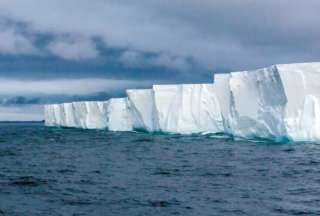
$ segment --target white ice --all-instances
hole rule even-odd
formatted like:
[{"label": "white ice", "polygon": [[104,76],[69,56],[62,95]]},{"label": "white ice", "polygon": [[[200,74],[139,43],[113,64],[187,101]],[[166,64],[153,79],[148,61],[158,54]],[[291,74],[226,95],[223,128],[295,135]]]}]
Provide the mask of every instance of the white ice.
[{"label": "white ice", "polygon": [[220,74],[215,74],[213,83],[205,84],[155,85],[150,89],[127,90],[127,98],[110,99],[104,102],[77,102],[61,104],[45,105],[45,123],[49,126],[58,126],[88,128],[107,128],[113,131],[119,131],[144,130],[150,132],[159,131],[173,133],[189,134],[196,133],[227,133],[239,137],[251,139],[256,138],[264,138],[281,141],[284,137],[294,141],[320,141],[320,63],[303,63],[299,64],[290,64],[276,65],[261,69]]}]

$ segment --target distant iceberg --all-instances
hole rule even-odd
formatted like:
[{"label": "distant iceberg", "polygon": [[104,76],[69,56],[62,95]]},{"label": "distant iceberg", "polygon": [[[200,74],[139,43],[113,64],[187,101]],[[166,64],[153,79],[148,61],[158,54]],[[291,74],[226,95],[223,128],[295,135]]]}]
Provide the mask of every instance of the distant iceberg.
[{"label": "distant iceberg", "polygon": [[150,89],[127,90],[127,97],[112,99],[102,102],[79,102],[45,105],[45,125],[50,126],[57,126],[93,129],[108,129],[112,131],[123,131],[142,130],[150,132],[161,132],[187,134],[200,133],[206,134],[223,133],[246,139],[253,139],[258,138],[279,141],[285,138],[294,141],[320,141],[320,63],[302,63],[298,64],[290,64],[274,65],[270,67],[251,71],[234,72],[214,75],[214,82],[210,84],[155,85]]}]

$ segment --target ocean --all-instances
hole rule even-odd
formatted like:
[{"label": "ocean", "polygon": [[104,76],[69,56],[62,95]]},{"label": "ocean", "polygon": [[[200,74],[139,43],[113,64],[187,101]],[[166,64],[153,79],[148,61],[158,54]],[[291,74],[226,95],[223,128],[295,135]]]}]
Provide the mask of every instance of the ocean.
[{"label": "ocean", "polygon": [[197,136],[189,136],[127,132],[109,132],[105,130],[89,130],[45,127],[42,123],[0,123],[0,216],[41,215],[118,215],[122,216],[163,215],[215,215],[219,216],[240,215],[320,215],[320,145],[315,143],[283,143],[236,141],[229,137]]}]

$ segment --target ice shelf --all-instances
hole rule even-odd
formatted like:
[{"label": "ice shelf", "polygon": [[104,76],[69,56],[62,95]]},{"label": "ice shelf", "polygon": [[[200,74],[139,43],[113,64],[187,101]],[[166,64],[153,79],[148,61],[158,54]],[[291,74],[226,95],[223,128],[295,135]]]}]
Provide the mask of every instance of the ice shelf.
[{"label": "ice shelf", "polygon": [[246,139],[263,138],[261,139],[281,140],[285,138],[294,141],[320,141],[320,63],[301,63],[297,64],[289,64],[275,65],[265,68],[249,71],[234,72],[214,75],[214,82],[206,84],[155,85],[150,89],[133,89],[127,90],[127,97],[110,99],[106,101],[77,102],[58,104],[45,105],[45,125],[50,126],[76,127],[90,129],[108,129],[112,131],[123,131],[142,130],[150,132],[162,132],[186,134],[201,133],[225,133]]}]

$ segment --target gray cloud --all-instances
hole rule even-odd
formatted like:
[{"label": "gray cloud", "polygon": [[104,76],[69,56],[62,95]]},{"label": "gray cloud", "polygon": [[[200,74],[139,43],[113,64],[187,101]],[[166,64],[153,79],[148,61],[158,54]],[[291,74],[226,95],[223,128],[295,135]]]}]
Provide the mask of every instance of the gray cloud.
[{"label": "gray cloud", "polygon": [[0,24],[0,53],[3,54],[15,55],[19,54],[28,55],[33,55],[38,53],[38,51],[32,40],[26,36],[18,32],[14,27],[4,26]]},{"label": "gray cloud", "polygon": [[[208,0],[194,1],[190,0],[138,1],[111,0],[103,1],[70,0],[66,1],[59,0],[53,1],[45,0],[41,1],[31,0],[1,0],[0,5],[0,14],[15,20],[26,22],[35,32],[43,33],[79,35],[86,37],[100,37],[108,47],[116,48],[144,53],[153,53],[161,57],[153,61],[154,65],[163,64],[175,67],[186,59],[191,58],[197,64],[207,70],[217,68],[239,68],[258,67],[274,63],[281,63],[299,61],[313,61],[319,58],[320,31],[318,27],[320,2],[316,0],[302,1],[298,0],[268,1],[234,0],[228,1]],[[60,50],[57,54],[61,56],[64,52]]]},{"label": "gray cloud", "polygon": [[130,67],[137,68],[154,66],[158,66],[162,67],[171,68],[181,71],[188,71],[190,64],[187,60],[187,59],[179,57],[166,55],[167,54],[147,55],[140,52],[128,50],[129,51],[125,51],[120,55],[119,60],[122,63]]},{"label": "gray cloud", "polygon": [[126,88],[136,88],[150,86],[151,82],[152,81],[119,80],[86,78],[82,79],[76,79],[54,80],[28,80],[30,81],[22,80],[16,80],[10,79],[0,78],[0,95],[11,96],[16,96],[51,95],[63,95],[67,96],[78,95],[89,95],[101,92],[111,93],[114,92],[122,91]]},{"label": "gray cloud", "polygon": [[49,43],[47,48],[52,54],[64,59],[69,60],[83,60],[94,59],[98,57],[99,53],[95,44],[93,41],[87,38],[79,38],[73,37],[75,38],[58,38]]},{"label": "gray cloud", "polygon": [[29,98],[22,96],[15,96],[11,97],[6,97],[0,98],[0,104],[3,106],[19,105],[34,104],[38,104],[39,102],[39,98]]}]

